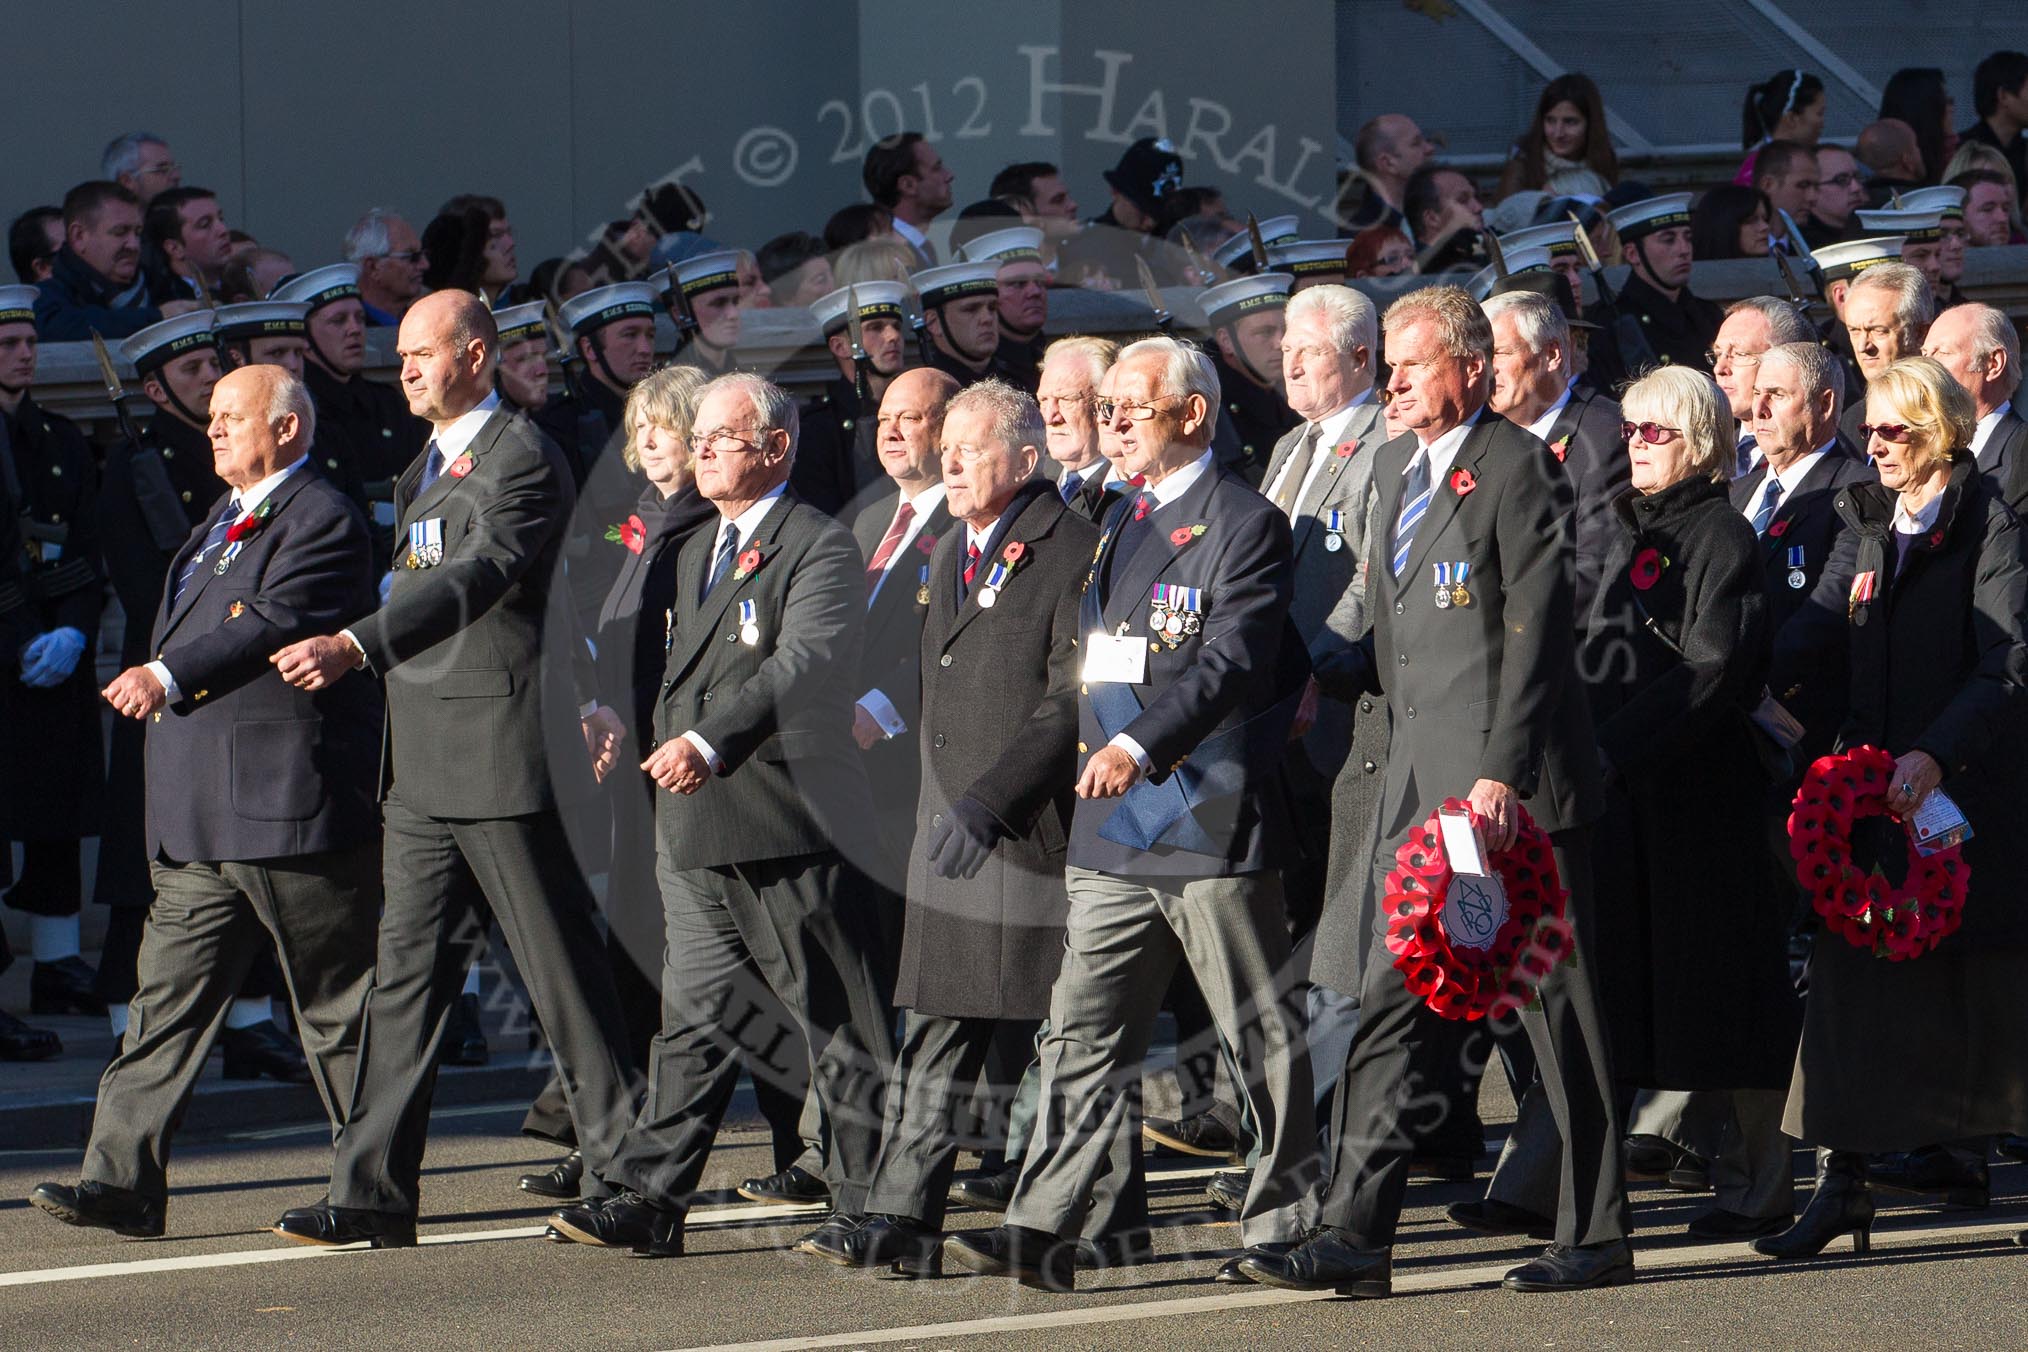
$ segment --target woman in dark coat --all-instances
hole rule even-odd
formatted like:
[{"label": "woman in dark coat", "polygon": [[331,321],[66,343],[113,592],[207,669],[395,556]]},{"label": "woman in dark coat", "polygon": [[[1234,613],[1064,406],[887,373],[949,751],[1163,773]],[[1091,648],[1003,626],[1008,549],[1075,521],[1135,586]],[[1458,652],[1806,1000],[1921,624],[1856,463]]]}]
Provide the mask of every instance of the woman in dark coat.
[{"label": "woman in dark coat", "polygon": [[[2028,682],[2028,577],[2019,522],[1985,485],[1967,448],[1976,424],[1971,399],[1932,359],[1914,357],[1896,363],[1868,386],[1865,424],[1880,481],[1841,490],[1835,506],[1851,527],[1805,611],[1783,632],[1776,677],[1830,660],[1847,665],[1851,707],[1839,747],[1877,746],[1898,758],[1888,789],[1888,810],[1906,819],[1939,787],[1962,812],[1975,834],[1962,848],[1969,875],[1961,929],[1918,958],[1889,962],[1824,931],[1814,944],[1802,1037],[1784,1124],[1788,1133],[1820,1149],[1817,1188],[1795,1228],[1755,1246],[1775,1258],[1811,1257],[1842,1233],[1864,1250],[1873,1214],[1863,1157],[2028,1128],[2028,1029],[2020,994],[2028,988],[2028,916],[2019,903],[2028,879],[2028,844],[2014,822],[2022,799],[2023,685]],[[1853,862],[1900,878],[1908,841],[1888,818],[1875,817],[1854,831]]]},{"label": "woman in dark coat", "polygon": [[1738,1147],[1712,1162],[1717,1206],[1692,1221],[1692,1234],[1715,1239],[1784,1228],[1792,1212],[1786,1157],[1775,1123],[1792,1060],[1799,1014],[1785,963],[1785,906],[1769,893],[1754,847],[1764,836],[1765,777],[1746,715],[1764,688],[1771,633],[1755,531],[1726,498],[1733,449],[1727,405],[1711,377],[1687,368],[1666,366],[1635,383],[1624,395],[1632,489],[1614,504],[1618,527],[1587,626],[1582,662],[1613,805],[1594,833],[1597,894],[1616,899],[1596,916],[1599,989],[1613,1040],[1614,1074],[1627,1087],[1709,1092]]}]

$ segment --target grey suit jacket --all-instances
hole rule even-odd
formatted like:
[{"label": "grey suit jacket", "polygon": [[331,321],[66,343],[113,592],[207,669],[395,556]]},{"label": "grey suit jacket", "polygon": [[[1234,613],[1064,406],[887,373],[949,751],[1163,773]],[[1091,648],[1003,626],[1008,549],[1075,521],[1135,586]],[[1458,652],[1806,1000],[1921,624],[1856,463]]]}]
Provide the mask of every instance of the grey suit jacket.
[{"label": "grey suit jacket", "polygon": [[[685,543],[676,564],[675,623],[650,746],[694,730],[724,763],[723,771],[691,796],[657,790],[657,836],[662,858],[675,868],[703,868],[827,852],[866,832],[867,783],[851,733],[854,692],[840,675],[856,668],[865,610],[863,567],[851,535],[790,490],[772,506],[739,554],[741,560],[700,603],[699,596],[715,551],[717,528],[708,522]],[[741,603],[751,601],[756,642],[742,642]]]},{"label": "grey suit jacket", "polygon": [[[920,784],[916,730],[920,719],[921,687],[918,667],[927,602],[919,600],[932,554],[939,542],[956,528],[946,505],[939,501],[903,553],[893,561],[877,595],[865,606],[863,583],[860,593],[865,614],[861,651],[851,693],[854,700],[877,688],[888,700],[908,730],[901,735],[878,742],[862,753],[877,806],[902,846],[912,831],[915,801]],[[892,492],[863,506],[853,522],[853,533],[862,555],[862,578],[894,516],[897,498]]]},{"label": "grey suit jacket", "polygon": [[[1380,406],[1371,400],[1356,409],[1343,437],[1335,445],[1316,448],[1324,463],[1297,504],[1292,526],[1295,573],[1290,615],[1309,652],[1313,668],[1343,661],[1367,627],[1365,588],[1372,510],[1376,495],[1374,463],[1386,436]],[[1320,703],[1316,721],[1301,741],[1313,767],[1327,779],[1336,774],[1348,754],[1352,733],[1351,705],[1342,699]],[[1277,442],[1263,484],[1272,488],[1309,424],[1301,423]],[[1338,513],[1338,548],[1332,549],[1332,512]]]},{"label": "grey suit jacket", "polygon": [[2028,509],[2028,420],[2023,419],[2018,409],[2011,409],[2000,419],[1978,460],[1980,469],[1994,493],[2019,515]]},{"label": "grey suit jacket", "polygon": [[[394,487],[398,520],[392,589],[386,605],[349,625],[374,671],[386,679],[388,740],[383,784],[418,813],[445,818],[489,818],[522,815],[555,807],[558,794],[545,741],[545,717],[563,725],[576,718],[570,666],[582,649],[565,588],[553,585],[559,552],[576,497],[562,452],[521,414],[502,407],[490,417],[468,447],[469,472],[444,472],[426,489],[419,489],[426,456],[411,464]],[[408,532],[412,523],[440,521],[443,559],[409,566]],[[588,780],[589,770],[580,762],[557,771]]]}]

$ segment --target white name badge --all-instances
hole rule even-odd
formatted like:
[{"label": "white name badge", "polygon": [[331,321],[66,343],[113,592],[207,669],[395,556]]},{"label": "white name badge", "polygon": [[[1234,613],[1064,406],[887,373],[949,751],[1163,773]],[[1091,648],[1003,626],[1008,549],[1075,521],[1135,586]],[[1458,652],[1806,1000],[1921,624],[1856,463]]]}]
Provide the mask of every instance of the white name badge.
[{"label": "white name badge", "polygon": [[1086,682],[1140,684],[1146,680],[1147,649],[1143,640],[1136,637],[1095,632],[1087,636],[1085,658],[1081,679]]}]

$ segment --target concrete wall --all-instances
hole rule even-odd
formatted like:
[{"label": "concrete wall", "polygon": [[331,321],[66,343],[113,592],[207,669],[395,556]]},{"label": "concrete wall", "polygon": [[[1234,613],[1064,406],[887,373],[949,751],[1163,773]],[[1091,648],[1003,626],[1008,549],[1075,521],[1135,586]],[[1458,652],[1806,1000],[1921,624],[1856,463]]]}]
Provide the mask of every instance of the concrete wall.
[{"label": "concrete wall", "polygon": [[933,131],[957,177],[957,206],[982,196],[995,169],[1020,158],[1062,161],[1087,215],[1107,204],[1101,173],[1135,136],[1169,134],[1187,159],[1186,182],[1216,183],[1263,215],[1328,198],[1335,91],[1332,0],[1281,0],[1240,9],[1222,0],[1174,0],[1159,7],[1120,0],[1010,0],[993,6],[908,0],[669,3],[665,0],[345,0],[182,0],[172,5],[69,0],[9,13],[9,101],[18,114],[0,125],[0,217],[8,219],[98,172],[99,150],[114,133],[143,127],[168,138],[188,182],[217,189],[229,220],[309,266],[337,259],[343,232],[365,206],[392,205],[420,225],[455,191],[488,191],[508,201],[524,272],[624,214],[641,186],[674,172],[696,186],[716,213],[712,234],[748,246],[789,228],[817,229],[835,207],[860,199],[858,164],[869,139],[906,127]]}]

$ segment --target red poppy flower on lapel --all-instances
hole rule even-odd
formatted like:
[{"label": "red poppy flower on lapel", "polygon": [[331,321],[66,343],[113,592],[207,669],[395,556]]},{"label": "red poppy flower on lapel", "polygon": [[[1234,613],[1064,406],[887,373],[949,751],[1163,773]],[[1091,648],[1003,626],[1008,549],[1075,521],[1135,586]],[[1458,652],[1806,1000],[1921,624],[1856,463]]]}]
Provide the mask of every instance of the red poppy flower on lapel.
[{"label": "red poppy flower on lapel", "polygon": [[632,515],[623,523],[608,528],[603,536],[606,540],[623,544],[629,551],[637,555],[642,553],[645,542],[645,524],[638,515]]},{"label": "red poppy flower on lapel", "polygon": [[265,500],[252,512],[243,517],[228,528],[226,539],[229,544],[237,544],[259,533],[265,526],[273,511],[273,501],[271,497]]},{"label": "red poppy flower on lapel", "polygon": [[1169,538],[1172,545],[1178,548],[1188,545],[1196,538],[1204,534],[1207,528],[1203,523],[1179,527],[1171,533]]},{"label": "red poppy flower on lapel", "polygon": [[462,455],[449,466],[447,471],[452,477],[461,479],[469,474],[474,467],[474,461],[469,454]]},{"label": "red poppy flower on lapel", "polygon": [[1571,435],[1567,433],[1555,442],[1551,444],[1550,448],[1560,463],[1567,462]]},{"label": "red poppy flower on lapel", "polygon": [[1635,556],[1629,569],[1629,580],[1636,590],[1645,591],[1651,589],[1660,578],[1667,562],[1657,549],[1650,547],[1639,551]]},{"label": "red poppy flower on lapel", "polygon": [[935,537],[925,532],[917,536],[915,547],[919,553],[928,556],[932,554],[937,543]]},{"label": "red poppy flower on lapel", "polygon": [[1025,543],[1019,541],[1009,541],[1003,551],[1002,560],[1010,569],[1017,565],[1024,556],[1026,551]]},{"label": "red poppy flower on lapel", "polygon": [[1944,541],[1944,531],[1939,529],[1931,533],[1928,539],[1928,543],[1931,548],[1940,548]]},{"label": "red poppy flower on lapel", "polygon": [[1476,479],[1469,469],[1458,468],[1453,470],[1450,476],[1450,485],[1453,491],[1460,497],[1467,495],[1476,488]]},{"label": "red poppy flower on lapel", "polygon": [[1340,458],[1349,458],[1359,449],[1360,443],[1357,439],[1339,443],[1334,448],[1335,455]]},{"label": "red poppy flower on lapel", "polygon": [[1786,518],[1773,523],[1768,530],[1769,538],[1780,539],[1788,530],[1790,523]]},{"label": "red poppy flower on lapel", "polygon": [[762,562],[762,556],[759,548],[749,548],[737,557],[734,573],[734,581],[742,580],[756,571]]}]

